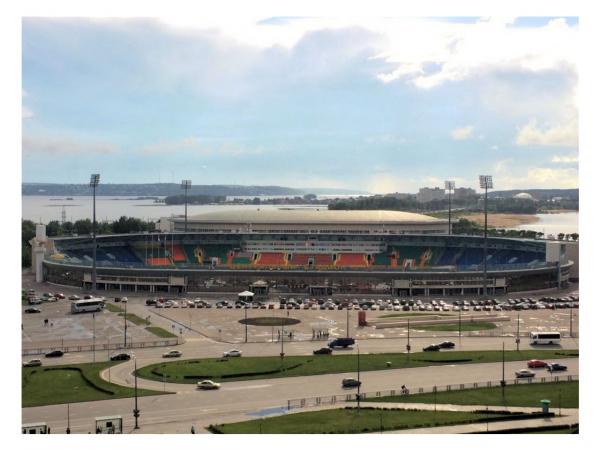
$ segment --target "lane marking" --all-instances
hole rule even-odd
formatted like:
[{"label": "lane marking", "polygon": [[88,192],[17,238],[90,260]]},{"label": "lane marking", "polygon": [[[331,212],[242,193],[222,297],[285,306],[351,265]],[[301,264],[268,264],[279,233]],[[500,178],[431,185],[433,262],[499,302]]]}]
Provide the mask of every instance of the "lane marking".
[{"label": "lane marking", "polygon": [[236,387],[224,388],[221,390],[226,391],[233,391],[249,389],[257,389],[264,388],[272,386],[273,385],[267,384],[265,385],[256,385],[240,387]]}]

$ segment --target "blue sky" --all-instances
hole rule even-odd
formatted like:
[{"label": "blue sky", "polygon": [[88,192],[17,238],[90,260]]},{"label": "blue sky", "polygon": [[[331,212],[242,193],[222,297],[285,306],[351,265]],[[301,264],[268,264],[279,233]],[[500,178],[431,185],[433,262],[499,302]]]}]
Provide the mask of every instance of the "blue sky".
[{"label": "blue sky", "polygon": [[176,181],[190,178],[194,184],[240,184],[346,188],[377,192],[414,192],[423,186],[442,186],[445,179],[456,179],[458,186],[476,187],[478,174],[493,174],[497,189],[528,188],[565,188],[578,187],[577,18],[416,18],[355,20],[311,17],[265,17],[259,20],[203,23],[194,17],[185,22],[166,19],[24,19],[22,28],[23,182],[86,182],[91,172],[101,172],[103,183]]}]

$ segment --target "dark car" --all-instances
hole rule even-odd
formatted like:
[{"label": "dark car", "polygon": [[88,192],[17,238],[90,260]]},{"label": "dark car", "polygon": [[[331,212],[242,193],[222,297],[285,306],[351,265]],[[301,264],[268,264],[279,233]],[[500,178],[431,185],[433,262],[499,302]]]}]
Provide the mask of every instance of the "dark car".
[{"label": "dark car", "polygon": [[40,309],[33,307],[29,307],[31,308],[27,308],[23,311],[25,311],[25,313],[40,313],[41,311]]},{"label": "dark car", "polygon": [[355,341],[354,338],[338,338],[333,340],[327,345],[331,348],[338,347],[343,347],[345,348],[349,346],[354,345]]},{"label": "dark car", "polygon": [[567,370],[567,366],[557,363],[549,363],[548,365],[547,363],[547,368],[550,372],[559,371],[565,371]]},{"label": "dark car", "polygon": [[147,299],[145,303],[147,305],[155,305],[157,302],[157,300],[155,299]]},{"label": "dark car", "polygon": [[317,355],[322,354],[330,355],[332,353],[332,349],[328,347],[324,347],[313,351],[313,354]]},{"label": "dark car", "polygon": [[127,353],[121,353],[113,355],[110,358],[111,361],[123,361],[130,360],[132,356]]},{"label": "dark car", "polygon": [[435,344],[431,344],[431,345],[424,347],[423,350],[424,352],[431,351],[439,351],[441,347],[439,345]]},{"label": "dark car", "polygon": [[64,354],[64,352],[60,350],[55,350],[45,354],[45,357],[49,357],[47,358],[54,357],[62,357]]},{"label": "dark car", "polygon": [[449,348],[453,348],[455,347],[455,343],[450,341],[445,341],[438,344],[437,345],[441,348],[447,349]]},{"label": "dark car", "polygon": [[361,385],[362,383],[361,381],[351,378],[346,378],[342,380],[342,387],[346,388],[357,387]]}]

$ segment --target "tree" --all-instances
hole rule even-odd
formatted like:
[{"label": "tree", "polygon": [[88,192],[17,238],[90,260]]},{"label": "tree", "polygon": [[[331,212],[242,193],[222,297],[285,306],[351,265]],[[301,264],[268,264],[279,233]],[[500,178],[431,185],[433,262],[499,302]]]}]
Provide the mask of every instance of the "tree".
[{"label": "tree", "polygon": [[82,235],[91,234],[92,230],[92,224],[90,220],[88,219],[84,219],[86,220],[79,220],[74,223],[74,232],[77,234]]},{"label": "tree", "polygon": [[46,235],[49,237],[59,236],[63,234],[63,231],[61,226],[59,222],[55,220],[54,221],[50,221],[46,226]]},{"label": "tree", "polygon": [[563,239],[565,236],[565,234],[563,233],[559,233],[558,235],[558,239],[560,240],[564,240]]},{"label": "tree", "polygon": [[579,237],[579,234],[577,233],[573,233],[572,232],[571,237],[574,241],[577,241]]}]

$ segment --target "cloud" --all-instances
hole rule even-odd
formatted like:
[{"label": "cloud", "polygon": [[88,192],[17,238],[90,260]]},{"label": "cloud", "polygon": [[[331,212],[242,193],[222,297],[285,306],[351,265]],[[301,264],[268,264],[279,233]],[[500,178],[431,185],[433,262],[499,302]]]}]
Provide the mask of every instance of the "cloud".
[{"label": "cloud", "polygon": [[64,136],[60,137],[54,136],[35,136],[24,134],[22,138],[22,149],[24,153],[36,153],[53,155],[66,154],[87,154],[91,153],[106,154],[116,153],[117,149],[116,146],[110,143],[95,141],[90,140]]},{"label": "cloud", "polygon": [[551,160],[551,162],[560,164],[563,163],[567,164],[572,163],[578,163],[578,156],[574,155],[576,156],[553,156]]},{"label": "cloud", "polygon": [[451,137],[455,140],[465,140],[471,138],[474,130],[474,127],[469,125],[464,127],[459,128],[452,130],[451,135]]},{"label": "cloud", "polygon": [[531,119],[527,124],[519,129],[516,140],[517,145],[524,146],[528,145],[537,146],[555,146],[578,147],[578,120],[571,120],[565,123],[552,126],[539,127],[535,119]]},{"label": "cloud", "polygon": [[28,108],[24,106],[22,108],[22,118],[23,120],[28,119],[33,117],[34,115],[33,111],[32,111]]},{"label": "cloud", "polygon": [[495,189],[501,190],[514,189],[549,188],[577,188],[579,184],[578,168],[563,168],[531,167],[526,169],[522,169],[520,164],[516,163],[513,159],[504,159],[496,162],[493,173]]},{"label": "cloud", "polygon": [[579,184],[578,177],[578,170],[573,168],[560,169],[542,168],[534,168],[528,170],[527,177],[531,185],[541,188],[578,188]]},{"label": "cloud", "polygon": [[207,140],[197,137],[187,137],[178,140],[164,141],[142,147],[141,152],[146,155],[158,155],[163,154],[174,155],[183,153],[201,156],[232,156],[255,155],[260,155],[267,152],[262,146],[254,147],[250,147],[229,141],[212,143]]}]

